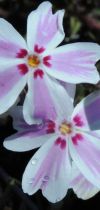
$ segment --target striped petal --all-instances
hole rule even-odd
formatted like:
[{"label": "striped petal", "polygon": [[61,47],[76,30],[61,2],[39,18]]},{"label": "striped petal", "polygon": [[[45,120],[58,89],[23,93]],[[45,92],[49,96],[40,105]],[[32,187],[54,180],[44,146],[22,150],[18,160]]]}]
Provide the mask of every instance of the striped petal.
[{"label": "striped petal", "polygon": [[58,116],[58,118],[67,116],[71,115],[73,108],[73,104],[65,89],[55,80],[54,80],[48,76],[41,70],[43,73],[42,78],[40,75],[36,75],[38,76],[34,78],[31,73],[29,78],[28,85],[28,91],[27,95],[25,99],[23,111],[24,117],[27,123],[31,124],[36,122],[36,119],[42,120],[49,120],[47,119],[55,120]]},{"label": "striped petal", "polygon": [[27,193],[30,195],[34,194],[38,189],[41,189],[43,194],[50,202],[55,203],[61,200],[66,195],[68,187],[70,170],[71,168],[70,161],[68,155],[68,147],[61,148],[61,145],[57,145],[55,140],[57,136],[53,137],[45,144],[39,149],[29,162],[27,166],[23,175],[22,183],[22,187],[25,193]]},{"label": "striped petal", "polygon": [[55,47],[60,44],[60,43],[64,38],[64,33],[62,23],[64,14],[64,10],[60,10],[54,14],[52,14],[52,5],[50,2],[46,1],[46,2],[41,3],[38,8],[34,11],[32,11],[28,17],[27,30],[27,39],[28,47],[32,53],[35,46],[39,46],[39,49],[44,49],[43,51],[48,48],[51,49]]},{"label": "striped petal", "polygon": [[100,188],[100,160],[99,162],[100,156],[100,138],[98,138],[91,134],[91,135],[87,133],[76,133],[72,138],[71,142],[70,140],[69,143],[69,148],[71,156],[76,165],[85,178],[89,181],[95,186],[98,188]]},{"label": "striped petal", "polygon": [[[24,128],[18,132],[12,135],[5,139],[4,144],[3,142],[4,147],[10,150],[15,151],[22,152],[32,150],[32,149],[40,147],[42,145],[47,142],[49,138],[50,138],[54,135],[54,131],[49,134],[48,131],[48,124],[46,123],[47,124],[42,124],[38,126],[36,125],[29,125],[24,123]],[[23,125],[22,123],[21,125]],[[18,129],[18,126],[17,127]]]},{"label": "striped petal", "polygon": [[20,71],[19,66],[14,66],[7,68],[8,67],[3,68],[3,69],[0,73],[0,114],[1,114],[7,111],[15,102],[20,93],[23,89],[26,83],[26,75],[22,74]]},{"label": "striped petal", "polygon": [[91,94],[85,98],[78,104],[74,110],[72,117],[72,121],[75,126],[84,130],[90,131],[93,130],[99,130],[100,128],[100,91],[95,91],[95,92]]},{"label": "striped petal", "polygon": [[25,41],[21,35],[16,31],[12,25],[2,18],[0,18],[0,59],[1,57],[6,58],[15,58],[20,57],[22,58],[27,55],[27,49],[26,51],[27,47]]},{"label": "striped petal", "polygon": [[99,73],[98,73],[96,69],[95,64],[100,58],[100,46],[94,43],[75,43],[71,44],[68,44],[57,48],[52,51],[52,54],[48,52],[47,53],[45,56],[48,56],[48,54],[51,58],[50,62],[51,66],[45,67],[47,72],[52,76],[63,81],[77,84],[78,83],[83,83],[81,82],[96,84],[100,79]]}]

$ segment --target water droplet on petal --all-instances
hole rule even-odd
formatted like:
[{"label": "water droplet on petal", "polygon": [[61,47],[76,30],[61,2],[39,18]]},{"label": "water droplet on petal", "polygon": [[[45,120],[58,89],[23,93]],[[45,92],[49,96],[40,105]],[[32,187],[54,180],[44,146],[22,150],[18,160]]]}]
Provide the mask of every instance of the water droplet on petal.
[{"label": "water droplet on petal", "polygon": [[34,182],[30,181],[29,184],[32,184]]},{"label": "water droplet on petal", "polygon": [[56,200],[56,202],[59,202],[61,200],[59,196]]},{"label": "water droplet on petal", "polygon": [[37,159],[33,159],[32,161],[32,165],[35,165],[37,161]]},{"label": "water droplet on petal", "polygon": [[33,184],[33,183],[35,179],[36,178],[32,178],[29,180],[29,184]]},{"label": "water droplet on petal", "polygon": [[48,181],[49,180],[49,176],[47,175],[45,175],[43,179],[44,181]]}]

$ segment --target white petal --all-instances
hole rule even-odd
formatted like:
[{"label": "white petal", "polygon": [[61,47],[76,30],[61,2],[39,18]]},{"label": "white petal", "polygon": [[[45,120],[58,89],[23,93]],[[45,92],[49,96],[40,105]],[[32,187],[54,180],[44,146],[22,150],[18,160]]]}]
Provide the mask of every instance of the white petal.
[{"label": "white petal", "polygon": [[39,149],[29,162],[27,166],[23,175],[22,183],[22,187],[25,193],[27,193],[30,195],[34,194],[38,189],[42,189],[43,194],[50,202],[54,203],[61,200],[66,195],[68,187],[69,181],[69,176],[71,167],[69,158],[68,153],[68,147],[64,149],[62,149],[58,146],[55,144],[54,140],[55,140],[57,136],[53,137],[45,144]]},{"label": "white petal", "polygon": [[25,49],[27,48],[26,45],[25,41],[21,35],[16,31],[12,25],[2,18],[0,18],[0,39],[5,40],[9,42],[11,42],[17,44],[19,44],[17,45]]},{"label": "white petal", "polygon": [[48,139],[52,137],[52,136],[56,134],[47,134],[47,129],[46,131],[47,127],[45,125],[41,125],[40,127],[32,125],[31,126],[26,124],[26,128],[25,126],[24,129],[19,132],[18,132],[13,135],[12,135],[5,139],[4,144],[3,142],[4,147],[10,150],[15,151],[22,152],[31,150],[39,147],[45,143],[46,143]]},{"label": "white petal", "polygon": [[23,89],[26,83],[26,79],[27,75],[22,75],[19,70],[17,66],[12,66],[14,67],[4,68],[2,69],[5,71],[1,71],[0,74],[0,114],[1,114],[7,111],[16,101],[19,95]]},{"label": "white petal", "polygon": [[[69,141],[69,147],[71,155],[72,158],[76,165],[87,180],[91,182],[92,184],[98,188],[100,188],[100,160],[99,162],[100,156],[100,139],[91,134],[91,135],[84,132],[84,133],[85,134],[77,132],[80,134],[76,134],[73,139]],[[82,136],[79,136],[80,135]]]},{"label": "white petal", "polygon": [[81,130],[88,130],[86,131],[96,130],[100,129],[100,91],[93,91],[95,92],[91,94],[85,98],[76,106],[72,115],[72,120],[74,124],[77,128],[81,128]]},{"label": "white petal", "polygon": [[60,43],[64,38],[64,33],[62,24],[64,13],[64,11],[62,10],[58,11],[56,14],[52,14],[52,4],[49,2],[47,1],[40,4],[40,5],[35,11],[31,12],[29,16],[28,15],[27,32],[27,40],[28,46],[31,52],[33,52],[34,47],[36,44],[40,47],[48,48],[51,49],[55,47],[60,44]]},{"label": "white petal", "polygon": [[45,67],[45,69],[48,73],[49,74],[57,79],[67,82],[74,83],[74,84],[83,83],[81,82],[96,84],[100,79],[100,77],[95,65],[96,63],[100,58],[100,46],[94,43],[86,43],[82,42],[84,43],[76,43],[64,45],[52,50],[52,52],[47,52],[46,51],[45,56],[51,56],[51,60],[50,61],[51,67]]},{"label": "white petal", "polygon": [[57,118],[63,118],[71,116],[73,108],[73,104],[70,97],[68,96],[67,92],[63,86],[55,80],[48,76],[49,75],[44,74],[43,78],[33,78],[32,74],[31,72],[28,82],[28,92],[25,99],[23,110],[24,117],[26,122],[29,124],[36,123],[36,120],[34,119],[44,120],[42,119],[46,120],[49,119],[54,120]]}]

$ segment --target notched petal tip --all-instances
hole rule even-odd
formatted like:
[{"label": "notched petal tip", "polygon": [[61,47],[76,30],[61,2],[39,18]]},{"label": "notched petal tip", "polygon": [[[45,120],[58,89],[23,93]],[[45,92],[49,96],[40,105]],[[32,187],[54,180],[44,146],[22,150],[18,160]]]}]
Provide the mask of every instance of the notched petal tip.
[{"label": "notched petal tip", "polygon": [[45,7],[47,10],[47,7],[52,9],[52,3],[48,1],[44,1],[46,2],[43,2],[39,5],[37,9],[42,9],[43,8],[45,12]]}]

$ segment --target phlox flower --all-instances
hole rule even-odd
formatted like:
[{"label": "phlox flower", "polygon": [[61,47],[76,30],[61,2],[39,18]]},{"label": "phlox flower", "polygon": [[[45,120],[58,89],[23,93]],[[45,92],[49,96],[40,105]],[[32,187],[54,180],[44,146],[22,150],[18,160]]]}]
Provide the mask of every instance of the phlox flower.
[{"label": "phlox flower", "polygon": [[26,121],[30,124],[34,123],[34,118],[51,119],[49,118],[55,117],[56,105],[58,101],[60,96],[63,95],[63,91],[61,87],[57,85],[57,80],[55,83],[55,79],[65,82],[73,83],[77,83],[86,82],[96,84],[99,79],[99,75],[96,69],[95,65],[96,61],[100,58],[100,48],[98,44],[92,43],[75,43],[61,46],[56,48],[63,40],[65,36],[62,23],[64,14],[64,10],[60,10],[54,14],[52,14],[52,4],[48,1],[40,4],[40,5],[36,10],[31,12],[28,17],[27,26],[27,31],[26,42],[23,38],[6,20],[0,18],[0,114],[1,114],[8,110],[14,103],[27,83],[28,87],[28,91],[24,101],[23,110],[24,117]]},{"label": "phlox flower", "polygon": [[[62,105],[59,110],[58,114],[55,119],[50,119],[39,125],[38,130],[34,130],[32,126],[28,125],[19,116],[17,109],[14,111],[12,115],[14,119],[14,126],[18,131],[17,133],[5,139],[4,146],[8,149],[15,151],[28,151],[28,150],[40,147],[39,149],[31,159],[28,164],[23,175],[22,182],[22,187],[25,193],[31,195],[39,189],[41,189],[44,196],[50,201],[54,203],[62,199],[66,195],[68,188],[73,188],[78,195],[84,199],[88,198],[94,195],[100,188],[100,91],[96,91],[85,98],[73,109],[73,103],[67,93]],[[87,184],[88,189],[87,193],[85,193],[86,185]],[[73,169],[73,164],[75,165]]]}]

